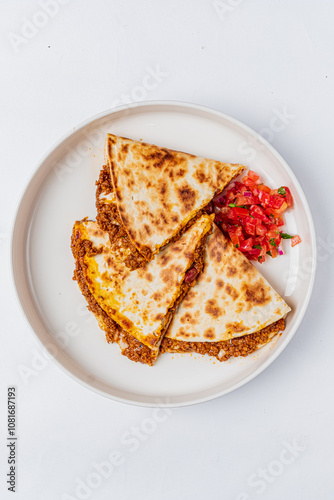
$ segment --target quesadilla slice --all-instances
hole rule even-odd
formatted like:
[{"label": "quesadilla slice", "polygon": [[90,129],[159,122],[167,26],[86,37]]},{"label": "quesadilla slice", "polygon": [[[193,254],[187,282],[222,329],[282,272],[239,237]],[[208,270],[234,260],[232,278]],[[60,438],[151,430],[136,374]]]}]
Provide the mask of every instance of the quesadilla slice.
[{"label": "quesadilla slice", "polygon": [[111,245],[108,234],[101,230],[96,222],[85,220],[75,223],[72,235],[72,250],[89,291],[103,311],[125,331],[140,342],[152,349],[158,348],[162,338],[175,312],[175,309],[191,286],[195,283],[196,277],[203,267],[204,249],[206,238],[212,227],[213,216],[202,215],[180,238],[177,242],[170,245],[144,267],[130,271],[124,262],[131,251],[127,245],[123,246],[120,239]]},{"label": "quesadilla slice", "polygon": [[131,241],[120,219],[117,207],[115,194],[113,188],[110,174],[110,170],[108,166],[104,165],[100,172],[98,180],[96,182],[96,204],[97,214],[96,219],[101,229],[108,233],[110,241],[114,246],[119,239],[121,242],[121,246],[129,248],[129,254],[124,262],[126,266],[133,270],[146,264],[146,261],[142,254],[138,251]]},{"label": "quesadilla slice", "polygon": [[159,353],[159,348],[150,348],[140,342],[118,325],[101,307],[97,302],[90,290],[82,269],[80,258],[85,250],[80,242],[72,244],[72,249],[75,259],[75,269],[73,278],[78,284],[82,294],[86,300],[88,309],[94,314],[100,328],[105,332],[105,336],[108,343],[117,343],[121,349],[121,353],[132,361],[153,366],[154,363]]},{"label": "quesadilla slice", "polygon": [[232,164],[211,160],[180,152],[108,134],[105,146],[105,157],[110,170],[120,221],[133,244],[146,260],[150,261],[166,244],[179,238],[181,232],[199,216],[213,198],[223,190],[225,186],[243,171],[245,167],[239,164]]},{"label": "quesadilla slice", "polygon": [[250,342],[247,350],[264,344],[285,327],[284,318],[291,309],[275,291],[267,281],[242,253],[235,248],[231,241],[227,239],[216,225],[208,238],[205,250],[204,268],[195,285],[186,295],[177,312],[166,334],[162,348],[162,352],[187,352],[191,351],[216,355],[220,360],[224,360],[228,354],[228,343],[245,347]]}]

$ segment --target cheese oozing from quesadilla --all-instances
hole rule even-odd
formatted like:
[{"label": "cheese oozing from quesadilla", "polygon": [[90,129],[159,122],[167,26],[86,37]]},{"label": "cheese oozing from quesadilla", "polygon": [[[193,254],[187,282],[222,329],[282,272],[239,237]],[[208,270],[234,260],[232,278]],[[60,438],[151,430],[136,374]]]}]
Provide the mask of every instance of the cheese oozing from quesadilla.
[{"label": "cheese oozing from quesadilla", "polygon": [[193,343],[204,342],[208,343],[220,342],[255,333],[284,318],[291,309],[259,272],[240,251],[236,249],[230,240],[226,238],[219,228],[214,224],[214,230],[208,238],[205,249],[204,268],[194,287],[190,289],[180,306],[166,334],[166,338],[178,341],[187,341]]},{"label": "cheese oozing from quesadilla", "polygon": [[[191,285],[184,282],[187,271],[196,264],[196,260],[203,248],[207,235],[211,231],[213,217],[206,214],[200,217],[180,238],[177,242],[170,245],[161,252],[146,266],[130,271],[124,262],[131,251],[127,245],[122,245],[121,238],[111,244],[107,233],[101,230],[96,222],[85,220],[76,222],[73,229],[72,242],[72,249],[80,243],[83,250],[78,257],[79,263],[86,283],[95,300],[107,314],[111,318],[129,334],[150,348],[157,348],[175,312],[175,307]],[[74,251],[75,257],[79,253]]]},{"label": "cheese oozing from quesadilla", "polygon": [[146,260],[150,261],[166,244],[173,240],[200,211],[207,206],[214,196],[220,193],[226,185],[242,172],[246,168],[239,164],[230,164],[204,158],[108,134],[105,146],[105,157],[110,169],[120,220],[133,244]]}]

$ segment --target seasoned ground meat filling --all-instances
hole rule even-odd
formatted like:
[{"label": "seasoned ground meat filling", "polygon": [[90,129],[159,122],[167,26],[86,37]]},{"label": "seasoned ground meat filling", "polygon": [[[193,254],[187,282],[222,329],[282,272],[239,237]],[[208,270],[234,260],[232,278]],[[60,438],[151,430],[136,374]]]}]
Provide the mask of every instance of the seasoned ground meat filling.
[{"label": "seasoned ground meat filling", "polygon": [[205,354],[215,357],[220,361],[227,361],[230,357],[247,356],[255,351],[265,344],[278,333],[285,329],[285,323],[284,319],[280,319],[267,327],[255,333],[226,341],[216,342],[195,342],[181,341],[164,337],[160,349],[161,353],[167,352],[174,353],[187,353],[192,352],[204,355]]}]

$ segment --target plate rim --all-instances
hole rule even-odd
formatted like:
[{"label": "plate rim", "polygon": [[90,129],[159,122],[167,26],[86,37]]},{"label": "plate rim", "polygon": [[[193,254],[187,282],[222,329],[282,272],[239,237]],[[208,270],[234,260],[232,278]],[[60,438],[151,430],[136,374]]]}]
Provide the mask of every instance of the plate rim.
[{"label": "plate rim", "polygon": [[[76,382],[97,394],[120,403],[149,408],[161,407],[171,408],[191,406],[211,401],[236,390],[245,385],[258,376],[275,361],[291,341],[298,329],[308,307],[313,292],[317,263],[316,234],[312,214],[304,192],[296,176],[288,164],[277,150],[264,138],[257,132],[250,127],[234,117],[212,108],[194,103],[174,100],[152,100],[148,101],[142,101],[126,104],[111,108],[89,117],[65,133],[50,147],[40,159],[26,181],[20,193],[11,223],[10,246],[10,271],[11,283],[18,307],[29,329],[42,348],[48,350],[49,357],[55,365]],[[58,360],[42,341],[29,321],[20,298],[19,286],[16,279],[14,267],[16,230],[21,207],[29,187],[43,164],[56,149],[73,134],[78,132],[85,127],[114,113],[140,108],[149,108],[154,106],[179,107],[181,111],[198,111],[224,119],[242,129],[259,141],[272,153],[289,175],[294,184],[298,189],[298,193],[306,210],[306,215],[310,228],[310,241],[312,253],[312,266],[307,294],[295,324],[279,347],[273,351],[266,361],[261,364],[254,372],[228,388],[210,395],[197,398],[188,401],[171,403],[167,402],[149,402],[126,399],[106,392],[90,384],[73,373]]]}]

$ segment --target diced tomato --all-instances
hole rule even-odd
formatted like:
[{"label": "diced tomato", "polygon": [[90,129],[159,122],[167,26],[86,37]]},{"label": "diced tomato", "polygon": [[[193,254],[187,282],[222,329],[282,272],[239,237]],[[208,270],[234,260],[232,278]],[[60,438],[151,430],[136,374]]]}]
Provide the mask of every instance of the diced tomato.
[{"label": "diced tomato", "polygon": [[293,247],[298,244],[302,241],[299,235],[295,235],[291,240],[291,246]]},{"label": "diced tomato", "polygon": [[227,203],[227,204],[233,202],[236,196],[236,195],[232,188],[231,190],[230,190],[226,193]]},{"label": "diced tomato", "polygon": [[256,257],[260,255],[261,251],[261,249],[253,248],[247,252],[249,253],[249,254],[253,256],[257,256]]},{"label": "diced tomato", "polygon": [[255,218],[257,218],[264,222],[271,223],[270,219],[267,217],[264,211],[260,206],[256,205],[252,205],[250,208],[250,214]]},{"label": "diced tomato", "polygon": [[248,189],[245,184],[241,183],[242,182],[235,181],[235,188],[237,193],[245,194],[243,193],[249,190]]},{"label": "diced tomato", "polygon": [[254,181],[257,181],[259,179],[259,175],[254,172],[255,171],[249,170],[247,176],[248,174],[248,177]]},{"label": "diced tomato", "polygon": [[256,219],[250,217],[246,217],[243,222],[246,233],[251,235],[255,235],[256,229]]},{"label": "diced tomato", "polygon": [[276,258],[278,255],[278,251],[276,247],[272,247],[270,251],[271,251],[271,254],[272,258]]},{"label": "diced tomato", "polygon": [[240,241],[237,235],[236,236],[236,232],[232,230],[229,230],[228,233],[232,242],[235,246],[240,246]]},{"label": "diced tomato", "polygon": [[275,225],[271,225],[268,230],[267,233],[268,238],[275,238],[279,232],[279,228]]},{"label": "diced tomato", "polygon": [[242,195],[238,195],[235,201],[236,206],[237,205],[251,205],[250,198]]},{"label": "diced tomato", "polygon": [[228,216],[231,219],[235,219],[247,217],[249,216],[249,213],[247,209],[238,207],[234,207],[229,211]]},{"label": "diced tomato", "polygon": [[271,195],[264,191],[260,190],[258,196],[261,204],[265,207],[269,207],[270,204],[271,206],[272,199]]},{"label": "diced tomato", "polygon": [[240,250],[243,251],[249,251],[253,250],[253,245],[254,241],[253,238],[248,238],[244,240],[240,243]]},{"label": "diced tomato", "polygon": [[282,205],[284,202],[284,198],[281,196],[271,195],[271,200],[270,207],[274,208],[275,210],[280,209]]},{"label": "diced tomato", "polygon": [[274,209],[274,213],[273,211],[274,216],[281,215],[288,207],[287,203],[284,200],[283,203],[279,209]]},{"label": "diced tomato", "polygon": [[236,247],[236,245],[240,246],[240,243],[244,238],[242,231],[242,229],[239,225],[239,227],[232,226],[228,231],[229,237],[230,235],[231,240]]},{"label": "diced tomato", "polygon": [[282,226],[284,225],[284,221],[282,217],[278,216],[279,217],[275,217],[275,224],[278,226]]},{"label": "diced tomato", "polygon": [[[213,200],[215,215],[215,222],[220,225],[221,229],[228,234],[234,245],[249,259],[264,262],[268,253],[274,258],[283,251],[279,248],[282,239],[280,229],[284,225],[283,212],[294,203],[290,190],[285,185],[277,189],[272,189],[264,184],[257,173],[250,170],[242,180],[231,183],[228,190],[220,194]],[[291,241],[292,246],[301,242],[300,237],[296,236]]]},{"label": "diced tomato", "polygon": [[243,180],[244,185],[252,189],[252,188],[256,188],[257,186],[257,184],[251,179],[247,177],[246,176]]},{"label": "diced tomato", "polygon": [[257,184],[257,188],[258,190],[266,193],[269,194],[271,193],[271,189],[267,186],[263,184],[259,184],[258,186]]},{"label": "diced tomato", "polygon": [[256,219],[257,223],[256,224],[256,234],[260,236],[264,236],[267,232],[267,229],[262,224],[260,220],[258,219]]},{"label": "diced tomato", "polygon": [[290,189],[284,185],[285,193],[286,191],[285,200],[288,206],[289,207],[293,206],[293,198]]}]

